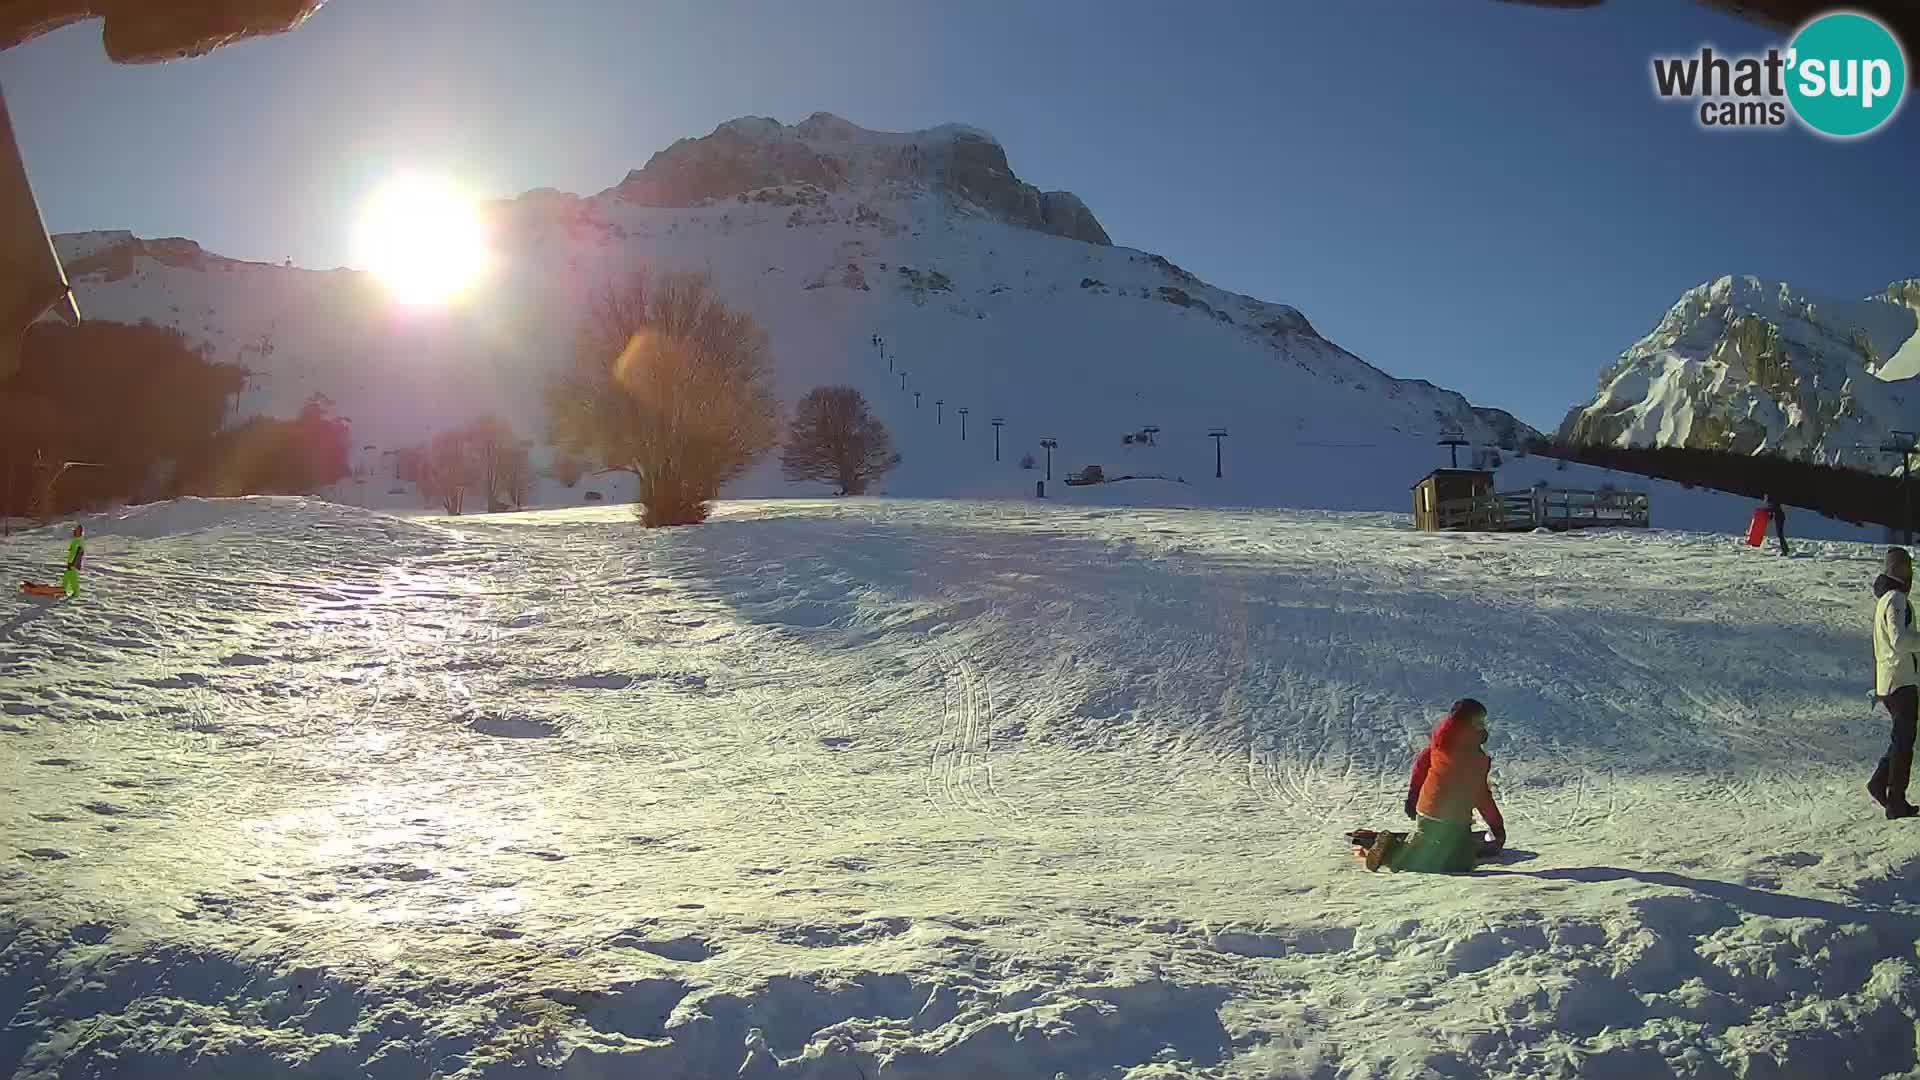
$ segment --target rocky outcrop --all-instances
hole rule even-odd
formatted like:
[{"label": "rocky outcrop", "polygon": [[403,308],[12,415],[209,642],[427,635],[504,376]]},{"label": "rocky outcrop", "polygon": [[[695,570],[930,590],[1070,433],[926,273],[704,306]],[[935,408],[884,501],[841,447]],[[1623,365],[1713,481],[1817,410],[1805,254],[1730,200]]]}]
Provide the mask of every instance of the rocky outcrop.
[{"label": "rocky outcrop", "polygon": [[125,230],[79,234],[65,234],[54,239],[69,277],[75,280],[92,277],[111,282],[128,276],[136,270],[135,258],[145,257],[163,265],[204,271],[219,265],[243,265],[239,261],[206,252],[196,242],[182,238],[142,239]]},{"label": "rocky outcrop", "polygon": [[1091,212],[1079,198],[1070,192],[1054,191],[1041,194],[1041,214],[1043,231],[1102,245],[1111,244],[1108,235]]},{"label": "rocky outcrop", "polygon": [[1687,291],[1652,331],[1601,372],[1597,397],[1571,410],[1560,427],[1559,438],[1577,444],[1686,447],[1748,454],[1764,451],[1833,462],[1873,465],[1872,450],[1895,429],[1913,429],[1920,420],[1920,379],[1914,378],[1911,349],[1920,345],[1920,319],[1908,297],[1920,293],[1911,282],[1896,283],[1883,294],[1856,302],[1816,300],[1783,284],[1750,277],[1724,277]]},{"label": "rocky outcrop", "polygon": [[[844,187],[846,178],[845,162],[835,161],[802,142],[767,135],[752,118],[727,122],[703,139],[682,139],[654,155],[642,169],[632,171],[615,190],[622,198],[644,205],[679,207],[759,189],[792,184],[808,184],[834,191]],[[774,129],[781,128],[777,121],[765,120]]]},{"label": "rocky outcrop", "polygon": [[956,124],[907,133],[872,132],[831,114],[817,113],[791,128],[767,117],[746,117],[728,121],[703,138],[679,140],[629,175],[609,193],[641,205],[680,207],[776,188],[805,186],[831,192],[855,186],[910,185],[940,192],[1010,224],[1102,245],[1111,244],[1108,235],[1084,203],[1068,191],[1045,192],[1017,178],[1001,145],[985,132]]}]

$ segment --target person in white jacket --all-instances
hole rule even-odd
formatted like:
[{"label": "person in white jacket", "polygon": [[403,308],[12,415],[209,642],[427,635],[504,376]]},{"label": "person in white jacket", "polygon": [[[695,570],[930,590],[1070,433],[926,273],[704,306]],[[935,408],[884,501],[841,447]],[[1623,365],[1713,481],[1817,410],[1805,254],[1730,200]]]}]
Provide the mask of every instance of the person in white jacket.
[{"label": "person in white jacket", "polygon": [[1887,819],[1914,817],[1920,812],[1906,797],[1915,742],[1916,716],[1920,709],[1920,630],[1916,629],[1909,596],[1913,578],[1912,558],[1905,548],[1893,547],[1886,552],[1885,571],[1877,577],[1872,588],[1876,597],[1873,628],[1873,643],[1876,667],[1875,695],[1887,707],[1893,723],[1888,753],[1881,758],[1868,786],[1869,794],[1884,807]]}]

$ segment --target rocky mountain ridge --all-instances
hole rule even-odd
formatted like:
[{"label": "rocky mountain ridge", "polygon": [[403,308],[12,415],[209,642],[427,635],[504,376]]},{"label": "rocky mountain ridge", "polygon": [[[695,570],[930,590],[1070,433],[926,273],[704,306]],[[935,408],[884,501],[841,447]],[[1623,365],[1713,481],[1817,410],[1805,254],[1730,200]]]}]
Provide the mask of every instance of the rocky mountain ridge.
[{"label": "rocky mountain ridge", "polygon": [[1822,461],[1878,467],[1877,447],[1895,432],[1920,426],[1920,280],[1895,282],[1883,292],[1857,300],[1824,300],[1779,281],[1725,275],[1686,291],[1653,329],[1601,372],[1597,397],[1569,412],[1558,433],[1566,441],[1627,446],[1680,446],[1750,453],[1765,451]]}]

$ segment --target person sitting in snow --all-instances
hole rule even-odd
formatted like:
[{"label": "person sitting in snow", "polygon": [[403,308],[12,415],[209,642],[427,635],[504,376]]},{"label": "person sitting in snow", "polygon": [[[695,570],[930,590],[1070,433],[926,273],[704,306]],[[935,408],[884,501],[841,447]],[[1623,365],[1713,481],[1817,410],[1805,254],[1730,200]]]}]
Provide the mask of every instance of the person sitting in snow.
[{"label": "person sitting in snow", "polygon": [[1906,797],[1916,735],[1916,715],[1920,710],[1920,632],[1916,631],[1908,594],[1913,582],[1913,563],[1905,548],[1891,547],[1885,555],[1885,571],[1872,583],[1876,601],[1872,634],[1875,659],[1875,697],[1886,707],[1893,723],[1888,753],[1880,759],[1867,787],[1872,798],[1884,808],[1887,820],[1918,816],[1920,812]]},{"label": "person sitting in snow", "polygon": [[[1432,731],[1428,744],[1414,761],[1405,807],[1406,815],[1417,823],[1412,835],[1378,832],[1362,854],[1369,871],[1385,866],[1395,871],[1452,872],[1471,870],[1480,859],[1493,855],[1506,845],[1505,825],[1490,788],[1491,759],[1483,748],[1488,735],[1486,707],[1473,698],[1458,699]],[[1472,829],[1472,814],[1478,809],[1492,837],[1484,842]]]}]

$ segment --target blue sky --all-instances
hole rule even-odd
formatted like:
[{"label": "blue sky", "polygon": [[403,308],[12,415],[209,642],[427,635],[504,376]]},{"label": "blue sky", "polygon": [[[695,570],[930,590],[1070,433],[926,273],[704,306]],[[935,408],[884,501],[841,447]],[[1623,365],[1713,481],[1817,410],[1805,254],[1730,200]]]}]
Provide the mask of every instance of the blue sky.
[{"label": "blue sky", "polygon": [[964,121],[997,134],[1024,180],[1081,194],[1117,243],[1161,253],[1217,285],[1300,307],[1324,334],[1395,375],[1426,378],[1545,427],[1592,393],[1598,368],[1651,327],[1682,290],[1720,273],[1755,273],[1847,298],[1920,274],[1920,111],[1911,104],[1871,138],[1841,144],[1800,132],[1702,132],[1686,106],[1655,100],[1647,69],[1653,53],[1761,50],[1782,35],[1676,0],[1619,0],[1589,13],[1538,10],[1479,0],[1205,2],[772,2],[548,2],[536,19],[522,0],[332,0],[302,29],[179,64],[122,68],[106,62],[93,24],[66,29],[4,55],[0,76],[49,227],[188,236],[225,255],[324,267],[347,263],[355,206],[382,174],[409,167],[451,172],[498,196],[540,186],[598,192],[671,142],[745,113],[795,122],[818,109],[882,130]]}]

